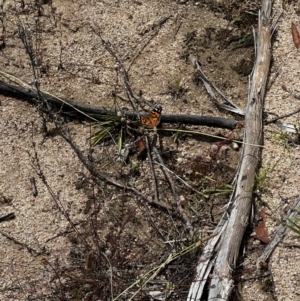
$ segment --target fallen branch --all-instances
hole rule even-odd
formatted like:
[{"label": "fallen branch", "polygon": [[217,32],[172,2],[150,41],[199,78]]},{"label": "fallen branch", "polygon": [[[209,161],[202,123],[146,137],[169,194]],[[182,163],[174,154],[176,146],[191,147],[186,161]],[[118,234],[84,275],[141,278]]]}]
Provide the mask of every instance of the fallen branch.
[{"label": "fallen branch", "polygon": [[9,221],[15,219],[15,215],[14,213],[10,213],[4,216],[0,217],[0,223],[5,221]]},{"label": "fallen branch", "polygon": [[[55,96],[40,90],[39,94],[40,94],[42,98],[46,100],[50,106],[55,107],[61,111],[61,113],[74,118],[74,117],[87,118],[94,121],[97,121],[97,115],[117,114],[116,110],[107,109],[91,105],[87,105],[68,100],[64,100]],[[179,123],[195,125],[200,125],[221,128],[234,129],[239,125],[237,120],[217,117],[192,115],[176,114],[162,114],[161,121],[163,123]],[[11,85],[0,80],[0,94],[7,95],[5,96],[14,97],[23,100],[29,101],[35,104],[38,104],[38,94],[34,87],[23,87]],[[136,120],[138,117],[138,113],[130,110],[120,110],[122,114],[130,119]]]},{"label": "fallen branch", "polygon": [[[235,188],[231,197],[227,213],[230,214],[228,220],[224,219],[219,223],[218,227],[222,227],[218,235],[221,241],[218,241],[215,236],[214,244],[208,244],[209,248],[204,249],[203,259],[199,264],[197,268],[196,280],[192,284],[189,291],[188,300],[192,301],[201,300],[204,287],[201,276],[208,275],[213,267],[213,276],[209,287],[208,300],[220,301],[229,300],[232,290],[234,286],[232,277],[232,273],[235,269],[241,243],[244,234],[249,222],[255,175],[257,171],[261,154],[261,148],[256,146],[262,144],[262,118],[263,104],[271,58],[271,37],[274,27],[272,23],[271,15],[272,1],[268,0],[263,0],[261,9],[259,13],[259,19],[256,43],[256,59],[253,71],[251,75],[249,89],[248,102],[245,117],[245,124],[244,145],[241,160],[236,179]],[[204,257],[207,253],[208,257]]]},{"label": "fallen branch", "polygon": [[[197,70],[197,75],[201,80],[203,83],[207,91],[211,97],[213,102],[218,108],[227,110],[243,116],[245,115],[245,112],[236,105],[219,90],[208,78],[204,73],[202,70],[200,65],[194,55],[191,54],[189,57],[193,65]],[[214,91],[218,93],[228,104],[223,104],[219,103],[215,95]]]}]

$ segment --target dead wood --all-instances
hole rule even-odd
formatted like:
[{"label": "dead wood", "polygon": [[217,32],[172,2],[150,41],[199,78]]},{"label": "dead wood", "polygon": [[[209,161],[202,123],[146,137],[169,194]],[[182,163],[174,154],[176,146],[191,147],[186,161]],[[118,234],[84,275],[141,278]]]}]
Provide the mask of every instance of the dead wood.
[{"label": "dead wood", "polygon": [[0,217],[0,223],[5,221],[9,221],[15,219],[15,215],[14,213],[10,213],[4,216]]},{"label": "dead wood", "polygon": [[[245,112],[236,105],[218,89],[208,78],[204,73],[199,63],[195,57],[192,53],[189,57],[193,65],[197,70],[197,75],[196,75],[203,83],[215,106],[216,105],[219,109],[223,109],[244,116]],[[219,103],[219,102],[215,94],[215,93],[219,94],[226,102],[225,104],[223,103]]]},{"label": "dead wood", "polygon": [[9,240],[10,240],[16,244],[21,246],[28,250],[29,253],[34,256],[37,256],[42,254],[46,252],[44,250],[38,251],[32,248],[26,244],[16,239],[12,236],[5,232],[1,231],[0,230],[0,234],[1,234]]},{"label": "dead wood", "polygon": [[282,119],[295,115],[300,112],[300,108],[297,108],[297,109],[291,112],[289,112],[280,116],[274,118],[268,121],[266,121],[266,124],[276,123],[278,120]]},{"label": "dead wood", "polygon": [[128,184],[123,185],[123,184],[116,181],[101,173],[95,169],[91,161],[86,157],[84,155],[76,145],[73,140],[67,128],[61,128],[61,135],[69,144],[79,159],[91,174],[94,176],[97,183],[103,182],[109,185],[116,186],[114,187],[120,188],[124,191],[130,191],[139,197],[144,201],[151,205],[157,206],[159,208],[166,210],[167,212],[172,211],[172,207],[168,204],[163,202],[152,200],[148,198],[142,193],[134,187]]},{"label": "dead wood", "polygon": [[245,118],[245,122],[244,145],[236,178],[235,188],[230,200],[228,208],[217,228],[218,234],[205,248],[202,260],[198,263],[196,278],[191,286],[187,300],[193,301],[197,300],[201,300],[205,282],[203,277],[207,278],[214,266],[213,275],[209,289],[208,300],[229,300],[233,285],[232,273],[235,268],[242,239],[249,222],[251,208],[255,175],[259,166],[261,152],[261,148],[256,146],[262,144],[262,120],[263,104],[266,88],[267,79],[269,71],[271,56],[271,36],[274,28],[272,24],[271,15],[272,1],[268,0],[263,0],[261,9],[259,13],[259,18],[256,42],[256,59],[253,71],[250,77],[248,100]]},{"label": "dead wood", "polygon": [[287,221],[297,216],[300,212],[296,209],[299,208],[300,202],[300,197],[298,197],[294,202],[293,206],[291,207],[287,213],[285,218],[285,222],[280,225],[275,232],[275,234],[272,240],[266,247],[262,255],[258,258],[257,262],[257,266],[258,268],[264,265],[265,262],[267,261],[277,245],[281,242],[288,232],[289,230],[287,226],[291,224]]},{"label": "dead wood", "polygon": [[[117,114],[116,110],[99,107],[91,105],[87,105],[68,100],[62,100],[59,98],[39,90],[39,92],[42,98],[48,102],[50,106],[59,110],[60,110],[61,114],[73,118],[87,118],[87,115],[91,116],[94,121],[97,115]],[[209,116],[203,116],[179,114],[162,114],[161,122],[166,123],[179,123],[195,125],[200,125],[219,128],[234,129],[238,126],[238,120]],[[0,94],[24,100],[29,101],[35,104],[39,104],[37,91],[32,86],[32,89],[28,89],[18,86],[10,85],[0,80]],[[139,113],[129,110],[122,109],[121,113],[131,119],[136,120]]]}]

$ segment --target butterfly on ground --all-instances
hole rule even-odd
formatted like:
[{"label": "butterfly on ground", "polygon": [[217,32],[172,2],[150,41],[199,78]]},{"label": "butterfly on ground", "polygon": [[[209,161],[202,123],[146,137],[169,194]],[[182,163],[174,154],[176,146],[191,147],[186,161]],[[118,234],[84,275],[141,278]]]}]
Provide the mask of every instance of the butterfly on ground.
[{"label": "butterfly on ground", "polygon": [[140,116],[140,118],[139,120],[141,124],[142,125],[149,128],[153,128],[157,126],[160,122],[162,107],[158,105],[156,105],[152,110],[150,113]]}]

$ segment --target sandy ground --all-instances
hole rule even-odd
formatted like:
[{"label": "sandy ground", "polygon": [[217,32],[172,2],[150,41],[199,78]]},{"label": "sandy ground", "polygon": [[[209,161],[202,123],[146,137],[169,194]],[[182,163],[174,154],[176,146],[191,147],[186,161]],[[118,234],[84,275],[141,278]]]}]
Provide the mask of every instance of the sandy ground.
[{"label": "sandy ground", "polygon": [[[101,300],[117,294],[129,286],[140,274],[145,273],[165,259],[170,252],[178,251],[183,245],[167,248],[163,241],[187,238],[184,223],[180,219],[143,203],[133,193],[126,193],[104,184],[96,187],[74,152],[61,136],[54,133],[44,140],[40,116],[36,108],[25,102],[0,95],[0,217],[14,211],[16,219],[0,223],[0,300]],[[130,107],[130,103],[115,96],[126,97],[117,63],[105,49],[92,28],[97,23],[104,39],[111,42],[128,70],[132,90],[150,101],[162,105],[163,112],[218,116],[232,118],[230,114],[220,111],[213,105],[202,84],[195,85],[195,72],[187,57],[190,52],[197,57],[204,71],[214,83],[240,107],[245,108],[247,100],[248,77],[253,63],[254,51],[251,47],[242,48],[224,47],[230,38],[247,32],[223,17],[233,8],[221,2],[169,1],[52,1],[12,1],[6,0],[2,4],[3,28],[1,35],[5,36],[5,46],[1,52],[1,71],[8,72],[28,83],[33,81],[31,64],[18,35],[18,23],[31,32],[41,89],[73,101],[107,107]],[[264,126],[264,147],[261,171],[270,170],[260,192],[259,208],[266,207],[267,227],[270,237],[285,216],[287,209],[298,196],[300,150],[296,135],[282,133],[275,124]],[[300,269],[299,239],[291,232],[276,249],[269,262],[269,276],[264,279],[257,278],[252,269],[264,246],[252,233],[244,245],[242,281],[237,280],[236,287],[241,300],[300,300],[298,288]],[[296,94],[300,92],[299,73],[299,55],[291,38],[291,21],[300,28],[298,1],[289,1],[282,8],[282,1],[274,1],[274,14],[282,13],[273,42],[273,62],[269,77],[279,74],[266,94],[265,105],[268,119],[297,109],[299,100],[283,89],[283,85]],[[150,199],[153,194],[152,178],[146,162],[139,162],[137,170],[131,167],[136,163],[137,150],[133,148],[126,166],[117,161],[117,136],[112,133],[113,140],[92,148],[88,139],[93,129],[88,122],[70,121],[68,125],[75,142],[85,155],[92,155],[97,169],[121,183],[134,185]],[[177,145],[171,135],[164,135],[160,144],[166,165],[188,179],[200,168],[197,160],[206,156],[213,142],[200,136],[184,135]],[[190,266],[185,265],[187,259],[177,262],[154,280],[135,300],[148,300],[151,292],[165,290],[173,284],[174,288],[166,300],[185,300],[196,263],[197,253],[189,258]],[[226,198],[209,199],[207,204],[178,185],[178,192],[186,199],[185,209],[197,230],[206,227],[213,228],[226,202]],[[227,157],[214,169],[215,181],[232,176],[239,153],[230,149]],[[172,195],[166,188],[168,184],[157,166],[159,192],[163,201],[171,204]],[[199,127],[192,127],[207,134],[228,136],[231,131]],[[299,113],[282,120],[299,128]],[[91,275],[87,273],[89,254],[97,254]],[[38,195],[34,196],[30,180],[35,177]],[[45,176],[46,184],[36,172],[39,167]],[[113,286],[110,282],[110,262],[113,267]],[[242,137],[242,130],[233,132],[237,140]],[[84,175],[86,179],[82,188],[78,183]],[[244,8],[250,10],[257,7],[246,3]],[[78,228],[77,237],[69,220]],[[89,279],[87,283],[80,283],[81,278]],[[94,224],[95,211],[99,219]],[[49,130],[55,126],[49,121]],[[159,26],[163,18],[169,18]]]}]

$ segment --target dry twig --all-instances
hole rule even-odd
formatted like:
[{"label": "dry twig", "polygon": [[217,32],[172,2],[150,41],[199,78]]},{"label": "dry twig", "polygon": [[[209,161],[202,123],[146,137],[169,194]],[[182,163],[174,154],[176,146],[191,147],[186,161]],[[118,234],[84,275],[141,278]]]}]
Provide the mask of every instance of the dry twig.
[{"label": "dry twig", "polygon": [[[212,99],[214,104],[218,107],[241,115],[245,115],[245,112],[236,105],[219,90],[207,77],[202,70],[202,69],[195,56],[191,54],[189,57],[193,65],[197,70],[197,75],[202,81],[204,85]],[[220,104],[217,99],[213,91],[214,90],[231,106],[224,104]]]}]

